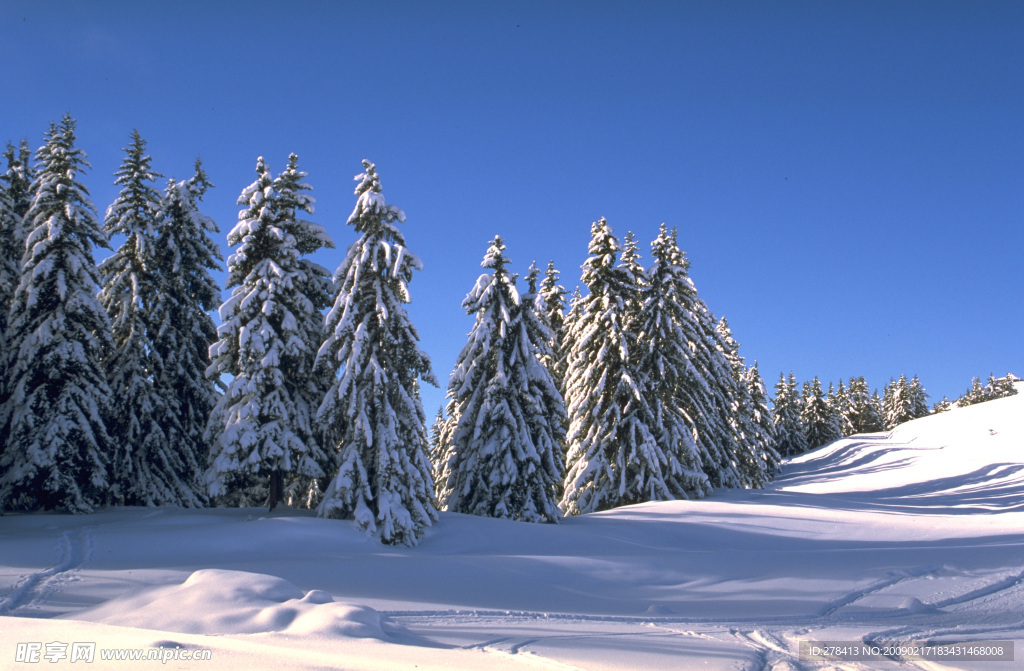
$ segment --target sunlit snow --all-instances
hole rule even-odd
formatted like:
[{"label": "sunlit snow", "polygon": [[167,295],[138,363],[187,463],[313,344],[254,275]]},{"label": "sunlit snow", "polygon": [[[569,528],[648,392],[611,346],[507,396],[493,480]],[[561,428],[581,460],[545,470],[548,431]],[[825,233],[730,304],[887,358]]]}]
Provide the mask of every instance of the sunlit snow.
[{"label": "sunlit snow", "polygon": [[[717,491],[703,501],[645,504],[567,519],[556,525],[526,524],[444,513],[416,548],[388,547],[356,531],[353,524],[291,510],[120,508],[87,515],[26,514],[0,517],[0,668],[31,668],[15,662],[17,643],[96,642],[100,648],[212,649],[212,662],[174,662],[174,669],[277,669],[536,668],[633,669],[1017,668],[1015,662],[814,662],[799,659],[799,642],[808,640],[959,641],[1015,640],[1018,660],[1024,646],[1024,393],[917,420],[886,433],[850,437],[785,462],[781,475],[763,491]],[[79,668],[84,664],[43,660],[43,668]]]}]

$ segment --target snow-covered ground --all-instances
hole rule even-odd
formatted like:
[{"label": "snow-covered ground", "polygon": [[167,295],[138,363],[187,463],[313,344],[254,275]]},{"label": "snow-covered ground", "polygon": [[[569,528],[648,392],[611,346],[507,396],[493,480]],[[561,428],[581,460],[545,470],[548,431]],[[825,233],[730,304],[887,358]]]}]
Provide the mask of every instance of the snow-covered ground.
[{"label": "snow-covered ground", "polygon": [[[39,514],[0,516],[0,668],[86,668],[83,643],[95,643],[93,668],[153,668],[161,662],[101,661],[115,649],[160,647],[176,657],[163,666],[182,669],[387,669],[474,668],[622,669],[1017,668],[1024,656],[1024,393],[904,424],[891,433],[851,437],[787,462],[779,478],[765,491],[723,491],[704,501],[646,504],[564,520],[555,526],[515,523],[445,513],[417,548],[389,548],[356,532],[350,523],[318,519],[300,511],[115,509],[85,516]],[[800,641],[1015,641],[1017,661],[810,661],[799,658]],[[210,662],[182,659],[210,649]],[[47,651],[69,656],[51,663]],[[36,650],[39,663],[21,663]]]}]

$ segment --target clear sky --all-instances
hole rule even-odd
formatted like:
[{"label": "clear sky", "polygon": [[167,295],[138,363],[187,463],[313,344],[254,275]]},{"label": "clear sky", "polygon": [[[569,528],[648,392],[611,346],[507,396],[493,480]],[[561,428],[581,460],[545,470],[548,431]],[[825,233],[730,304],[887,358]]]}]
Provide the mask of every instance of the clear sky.
[{"label": "clear sky", "polygon": [[[182,179],[200,154],[215,185],[204,206],[225,235],[237,219],[236,196],[253,179],[256,156],[263,155],[276,175],[295,151],[319,202],[314,220],[328,228],[339,247],[317,258],[333,271],[355,236],[344,224],[354,204],[353,190],[363,157],[377,163],[387,201],[407,211],[407,244],[425,263],[413,280],[410,311],[443,388],[472,322],[459,305],[477,277],[488,240],[501,233],[516,272],[553,258],[570,292],[578,283],[592,222],[603,215],[619,236],[633,229],[646,252],[662,221],[677,228],[699,293],[717,316],[727,316],[747,362],[757,359],[769,387],[782,371],[830,380],[863,374],[879,390],[892,376],[918,374],[933,400],[963,393],[973,376],[1024,372],[1024,196],[1024,2],[494,2],[202,1],[171,2],[0,0],[0,141],[27,139],[37,148],[49,123],[71,112],[93,169],[83,178],[101,215],[117,193],[112,180],[134,127],[146,138],[156,171]],[[428,417],[442,404],[443,391],[424,389]]]}]

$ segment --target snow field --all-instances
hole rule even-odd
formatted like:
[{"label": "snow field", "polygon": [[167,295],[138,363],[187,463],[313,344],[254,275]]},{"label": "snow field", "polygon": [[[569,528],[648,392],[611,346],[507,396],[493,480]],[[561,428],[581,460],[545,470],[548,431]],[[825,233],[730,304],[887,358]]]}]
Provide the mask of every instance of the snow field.
[{"label": "snow field", "polygon": [[[17,642],[94,641],[109,648],[179,646],[213,650],[213,663],[176,661],[177,668],[384,669],[404,668],[761,669],[882,669],[875,663],[802,661],[797,652],[801,640],[946,641],[1016,641],[1016,655],[1024,654],[1024,394],[912,421],[890,433],[852,436],[786,462],[780,476],[764,490],[717,491],[707,500],[644,504],[537,525],[444,513],[416,548],[385,547],[347,522],[320,519],[305,511],[250,509],[115,508],[88,515],[11,514],[0,519],[0,668],[29,668],[14,661]],[[1016,669],[1014,662],[891,662],[890,669]],[[67,662],[42,662],[48,668],[80,668]]]}]

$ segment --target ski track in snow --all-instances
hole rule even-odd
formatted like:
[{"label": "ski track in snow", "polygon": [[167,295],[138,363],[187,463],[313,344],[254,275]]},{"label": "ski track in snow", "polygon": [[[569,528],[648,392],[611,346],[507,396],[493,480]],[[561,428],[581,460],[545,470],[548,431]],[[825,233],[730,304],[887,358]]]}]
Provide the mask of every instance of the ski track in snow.
[{"label": "ski track in snow", "polygon": [[[884,579],[835,599],[818,613],[772,618],[732,619],[731,626],[720,618],[679,618],[566,614],[520,611],[439,610],[431,611],[393,611],[385,613],[423,636],[443,636],[445,628],[471,624],[484,628],[492,626],[502,635],[461,647],[523,658],[537,664],[541,659],[552,663],[548,668],[571,668],[529,649],[559,640],[625,637],[636,639],[676,637],[738,643],[752,654],[750,671],[777,671],[821,669],[842,669],[855,670],[871,668],[857,662],[835,663],[800,661],[798,642],[813,630],[822,635],[829,626],[854,627],[868,631],[881,620],[904,619],[907,624],[864,634],[860,639],[866,642],[890,642],[1002,636],[1010,637],[1024,628],[1024,612],[1007,622],[997,614],[1006,610],[991,602],[1000,598],[1013,603],[1024,603],[1024,571],[994,581],[959,596],[920,605],[930,610],[925,614],[900,609],[871,613],[841,613],[843,608],[894,586],[927,579],[939,573],[938,566],[893,572]],[[509,625],[547,620],[565,626],[565,632],[547,635],[509,636]],[[571,630],[574,625],[624,625],[630,630],[620,632],[604,631],[592,633]],[[900,668],[934,669],[934,663],[912,660],[892,660]],[[965,610],[978,625],[964,625]]]},{"label": "ski track in snow", "polygon": [[9,592],[0,603],[0,615],[25,615],[24,611],[40,605],[63,588],[69,582],[76,579],[75,575],[91,558],[94,545],[89,526],[67,531],[60,536],[57,548],[57,562],[52,566],[37,572],[25,575],[13,585]]}]

